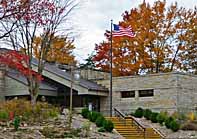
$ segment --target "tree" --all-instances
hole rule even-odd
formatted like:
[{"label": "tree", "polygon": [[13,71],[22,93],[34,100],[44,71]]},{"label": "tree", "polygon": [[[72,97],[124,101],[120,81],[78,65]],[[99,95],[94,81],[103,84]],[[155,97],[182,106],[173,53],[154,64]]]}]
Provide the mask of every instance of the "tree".
[{"label": "tree", "polygon": [[5,65],[9,68],[15,69],[17,70],[26,77],[28,78],[31,77],[38,81],[38,82],[42,80],[42,76],[34,71],[32,69],[28,68],[29,57],[28,56],[18,52],[14,50],[7,50],[0,53],[0,63]]},{"label": "tree", "polygon": [[[0,20],[1,26],[2,26],[4,27],[0,29],[1,33],[0,34],[0,39],[2,39],[9,36],[8,35],[8,34],[13,31],[16,27],[16,22],[14,22],[10,21],[10,18],[15,18],[19,19],[22,18],[25,13],[26,12],[22,9],[26,9],[27,7],[26,8],[28,1],[29,0],[14,0],[16,1],[10,0],[1,0],[0,5]],[[5,25],[6,27],[9,23],[10,25],[9,29],[5,29]]]},{"label": "tree", "polygon": [[193,73],[197,74],[197,19],[197,8],[195,8],[195,12],[189,11],[187,11],[187,17],[186,15],[187,20],[188,21],[183,23],[186,23],[180,26],[185,28],[184,33],[184,34],[179,36],[180,41],[183,46],[185,49],[180,56],[179,60],[183,62],[182,63],[181,66],[182,70],[189,72],[193,72]]},{"label": "tree", "polygon": [[80,64],[80,68],[83,69],[90,69],[88,68],[93,69],[97,68],[96,67],[94,61],[92,60],[94,56],[93,52],[92,54],[89,55],[87,59],[85,59],[85,62],[87,63]]},{"label": "tree", "polygon": [[[130,39],[126,37],[113,38],[113,72],[114,76],[127,75],[139,74],[144,73],[150,73],[167,72],[175,70],[183,70],[184,68],[182,57],[184,57],[188,46],[186,43],[190,41],[192,36],[194,36],[191,30],[196,27],[196,10],[187,10],[184,8],[178,8],[177,3],[171,5],[170,7],[166,8],[166,1],[157,1],[151,6],[144,1],[138,8],[131,9],[130,12],[126,11],[123,14],[123,21],[119,22],[119,26],[127,27],[130,25],[133,29],[137,37]],[[109,42],[110,40],[108,35],[110,31],[106,31],[107,41],[96,45],[95,49],[97,53],[93,59],[96,63],[97,67],[99,67],[105,70],[108,70],[109,57],[108,53],[109,49]]]},{"label": "tree", "polygon": [[[47,53],[45,58],[43,60],[47,61],[48,62],[56,62],[61,64],[65,64],[76,63],[76,62],[72,53],[75,48],[73,42],[73,40],[69,40],[68,37],[54,36],[52,36],[51,41],[51,45]],[[39,59],[39,54],[41,50],[40,48],[42,39],[41,37],[37,37],[34,39],[33,46],[34,54],[37,59]]]},{"label": "tree", "polygon": [[[37,56],[38,63],[37,67],[36,72],[41,75],[44,68],[45,60],[47,56],[48,51],[50,50],[54,35],[55,37],[57,33],[61,33],[63,33],[60,35],[67,35],[68,32],[65,31],[69,29],[70,28],[64,28],[65,27],[65,23],[67,23],[68,17],[71,12],[77,5],[75,1],[69,0],[58,0],[60,1],[52,0],[28,0],[25,7],[23,8],[24,14],[21,18],[14,17],[9,19],[10,22],[16,22],[16,29],[8,34],[9,38],[5,41],[9,42],[12,47],[16,50],[23,50],[24,54],[28,56],[29,58],[28,57],[29,62],[27,63],[27,67],[32,70],[33,70],[33,66],[31,61],[32,61],[34,53],[33,50],[34,45],[34,41],[36,37],[36,34],[43,34],[39,37],[41,38],[40,43],[38,57]],[[30,76],[31,77],[27,77],[28,87],[29,85],[29,90],[31,98],[32,105],[36,104],[37,95],[38,97],[39,85],[40,85],[38,81],[34,78]],[[9,30],[11,26],[7,25],[9,26],[4,26],[5,30]],[[64,22],[64,27],[62,25]],[[60,31],[60,26],[61,28],[61,32]]]}]

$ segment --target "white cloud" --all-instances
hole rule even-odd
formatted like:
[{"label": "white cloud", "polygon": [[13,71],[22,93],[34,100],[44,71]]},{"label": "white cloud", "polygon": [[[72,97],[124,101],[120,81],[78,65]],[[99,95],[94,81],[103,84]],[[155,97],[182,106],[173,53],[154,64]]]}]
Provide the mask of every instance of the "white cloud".
[{"label": "white cloud", "polygon": [[[99,43],[103,41],[105,38],[104,39],[104,34],[105,30],[110,29],[110,21],[112,18],[114,23],[117,23],[122,20],[121,14],[125,11],[138,6],[139,4],[143,2],[143,0],[81,0],[80,6],[75,15],[74,21],[77,22],[77,27],[79,31],[79,35],[75,40],[76,49],[74,53],[76,54],[77,59],[81,61],[86,58],[87,58],[90,53],[94,50],[95,44],[95,43]],[[196,4],[196,0],[178,0],[178,4],[179,6],[183,6],[187,8],[193,8]],[[175,2],[175,0],[166,0],[166,1],[168,5]],[[151,4],[153,4],[155,0],[145,0]]]}]

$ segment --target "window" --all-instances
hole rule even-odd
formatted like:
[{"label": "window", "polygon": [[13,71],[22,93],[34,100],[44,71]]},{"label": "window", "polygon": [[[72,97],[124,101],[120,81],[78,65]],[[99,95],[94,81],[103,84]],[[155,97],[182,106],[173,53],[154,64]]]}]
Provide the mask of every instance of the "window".
[{"label": "window", "polygon": [[131,98],[135,97],[135,91],[121,91],[121,98]]},{"label": "window", "polygon": [[154,96],[154,90],[152,89],[148,90],[139,90],[139,97],[149,97]]}]

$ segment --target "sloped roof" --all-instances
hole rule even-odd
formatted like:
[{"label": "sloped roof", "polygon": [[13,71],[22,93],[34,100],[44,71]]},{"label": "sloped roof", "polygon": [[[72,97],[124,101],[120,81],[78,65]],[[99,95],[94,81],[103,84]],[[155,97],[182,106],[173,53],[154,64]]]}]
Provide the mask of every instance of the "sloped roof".
[{"label": "sloped roof", "polygon": [[[45,70],[60,77],[65,79],[69,81],[71,81],[71,76],[69,72],[62,71],[61,69],[60,69],[54,64],[45,63],[45,67],[44,70]],[[89,90],[96,91],[100,91],[107,92],[108,90],[107,88],[92,81],[87,80],[83,79],[79,79],[79,84],[77,84]],[[24,83],[27,83],[26,79],[21,76],[20,75],[20,79],[18,75],[15,75],[10,73],[10,76]],[[55,89],[53,87],[49,88],[51,87],[48,85],[43,82],[42,82],[40,87],[43,88],[48,89],[46,88],[50,89]],[[34,58],[32,60],[32,65],[33,63],[36,67],[38,65],[38,61]],[[0,48],[1,52],[4,51],[8,51],[11,49],[4,48]],[[50,78],[49,76],[48,78]]]},{"label": "sloped roof", "polygon": [[[10,68],[6,74],[7,76],[11,78],[24,84],[25,85],[29,84],[27,83],[27,79],[22,75],[18,72],[14,70],[10,70]],[[41,81],[39,89],[40,88],[42,90],[46,90],[55,91],[58,89],[49,85],[44,81]]]},{"label": "sloped roof", "polygon": [[[62,71],[61,69],[60,69],[54,64],[45,63],[45,68],[43,69],[58,76],[67,80],[71,81],[71,76],[69,72]],[[103,86],[100,85],[92,81],[87,80],[83,79],[79,79],[79,85],[83,87],[88,89],[89,90],[98,91],[102,91],[106,92],[109,90]],[[34,60],[33,58],[32,63],[37,66],[38,64],[38,62],[35,58]],[[49,76],[48,78],[50,78]]]}]

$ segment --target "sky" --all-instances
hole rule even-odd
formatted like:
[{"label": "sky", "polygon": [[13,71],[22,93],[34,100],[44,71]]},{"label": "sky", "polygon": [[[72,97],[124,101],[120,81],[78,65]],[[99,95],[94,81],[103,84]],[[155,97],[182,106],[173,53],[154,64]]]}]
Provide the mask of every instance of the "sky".
[{"label": "sky", "polygon": [[[76,29],[78,35],[76,35],[75,40],[75,44],[76,50],[75,48],[74,55],[77,57],[75,58],[81,62],[79,63],[85,63],[84,59],[85,59],[93,52],[96,43],[98,44],[104,40],[105,40],[104,34],[106,30],[110,30],[110,20],[112,19],[114,24],[119,23],[117,22],[122,21],[122,13],[127,10],[128,11],[133,8],[137,8],[139,4],[143,2],[143,0],[80,0],[80,2],[78,8],[74,11],[73,22]],[[182,6],[186,8],[194,9],[195,6],[197,6],[197,0],[170,0],[166,0],[168,6],[169,5],[176,2],[177,1],[178,5],[178,6]],[[147,3],[148,1],[151,5],[153,4],[155,0],[146,0]]]}]

